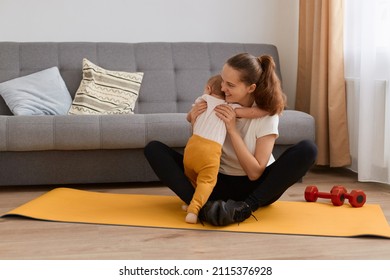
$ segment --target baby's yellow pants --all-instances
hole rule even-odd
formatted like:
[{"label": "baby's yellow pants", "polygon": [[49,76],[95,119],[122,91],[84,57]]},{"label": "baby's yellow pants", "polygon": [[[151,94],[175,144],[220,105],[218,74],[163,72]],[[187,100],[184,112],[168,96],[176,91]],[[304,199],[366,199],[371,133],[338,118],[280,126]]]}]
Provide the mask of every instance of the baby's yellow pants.
[{"label": "baby's yellow pants", "polygon": [[220,165],[220,159],[222,151],[222,146],[216,142],[197,135],[192,135],[187,144],[184,151],[184,168],[185,174],[189,179],[195,188],[195,192],[187,211],[198,215],[199,211],[207,201],[216,183]]}]

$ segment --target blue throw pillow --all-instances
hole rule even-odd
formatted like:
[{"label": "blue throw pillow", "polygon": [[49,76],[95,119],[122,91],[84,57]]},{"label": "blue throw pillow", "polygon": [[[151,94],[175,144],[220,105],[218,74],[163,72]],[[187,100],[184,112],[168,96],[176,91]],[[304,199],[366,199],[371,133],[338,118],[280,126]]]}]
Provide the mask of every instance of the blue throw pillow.
[{"label": "blue throw pillow", "polygon": [[20,77],[1,83],[0,84],[0,94],[3,98],[11,111],[15,115],[66,115],[72,103],[72,99],[63,79],[62,78],[57,67],[54,67],[25,76]]}]

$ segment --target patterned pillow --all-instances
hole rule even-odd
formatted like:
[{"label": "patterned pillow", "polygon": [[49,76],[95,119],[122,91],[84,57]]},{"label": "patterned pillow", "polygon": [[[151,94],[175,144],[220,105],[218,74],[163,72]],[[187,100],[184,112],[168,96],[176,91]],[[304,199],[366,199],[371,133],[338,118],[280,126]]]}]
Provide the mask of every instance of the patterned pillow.
[{"label": "patterned pillow", "polygon": [[138,72],[132,73],[106,70],[96,65],[84,58],[83,61],[83,78],[77,91],[68,114],[73,115],[110,114],[133,114],[136,101],[138,97],[141,84],[143,77],[143,72]]}]

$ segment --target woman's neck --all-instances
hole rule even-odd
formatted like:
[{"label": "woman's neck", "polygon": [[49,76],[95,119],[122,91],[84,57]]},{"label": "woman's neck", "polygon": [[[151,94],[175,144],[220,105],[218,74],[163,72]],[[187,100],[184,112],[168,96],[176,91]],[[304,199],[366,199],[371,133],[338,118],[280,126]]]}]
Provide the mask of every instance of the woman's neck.
[{"label": "woman's neck", "polygon": [[248,98],[247,98],[241,102],[239,104],[244,107],[252,107],[253,104],[255,100],[254,99],[253,95],[251,93]]}]

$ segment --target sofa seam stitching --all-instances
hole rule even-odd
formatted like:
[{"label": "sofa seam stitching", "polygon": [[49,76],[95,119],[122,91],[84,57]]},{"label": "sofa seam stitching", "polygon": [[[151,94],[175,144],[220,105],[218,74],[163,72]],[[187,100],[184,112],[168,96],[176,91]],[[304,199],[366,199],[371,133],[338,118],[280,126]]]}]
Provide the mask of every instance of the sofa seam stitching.
[{"label": "sofa seam stitching", "polygon": [[18,76],[20,76],[21,72],[21,43],[19,43],[18,46],[18,57],[19,55],[18,64]]},{"label": "sofa seam stitching", "polygon": [[58,43],[56,45],[55,43],[57,55],[57,65],[58,69],[60,72],[61,74],[61,68],[62,68],[60,64],[60,53],[59,49],[60,47]]},{"label": "sofa seam stitching", "polygon": [[210,47],[208,43],[206,46],[207,47],[207,51],[209,64],[209,70],[211,76],[212,73],[212,64],[210,52]]},{"label": "sofa seam stitching", "polygon": [[174,56],[172,44],[171,42],[169,45],[171,53],[171,57],[173,69],[173,76],[175,89],[175,96],[176,110],[174,111],[178,112],[179,111],[178,98],[179,98],[178,94],[177,77],[177,69],[175,65],[174,58]]},{"label": "sofa seam stitching", "polygon": [[96,64],[99,65],[100,65],[99,54],[99,47],[98,43],[95,43],[95,47],[96,59]]}]

